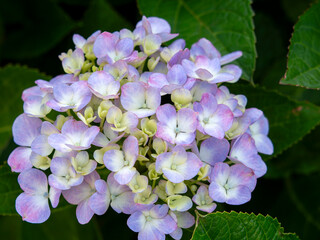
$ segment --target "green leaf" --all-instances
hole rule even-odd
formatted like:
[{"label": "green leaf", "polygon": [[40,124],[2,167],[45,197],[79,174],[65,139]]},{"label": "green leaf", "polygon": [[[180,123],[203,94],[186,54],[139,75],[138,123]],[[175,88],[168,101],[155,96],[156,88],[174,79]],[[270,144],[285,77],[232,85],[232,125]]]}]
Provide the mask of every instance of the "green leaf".
[{"label": "green leaf", "polygon": [[126,21],[122,16],[113,9],[111,5],[104,0],[92,0],[89,7],[84,16],[81,29],[80,28],[79,32],[87,37],[93,33],[93,32],[98,30],[111,32],[118,31],[122,28],[131,28],[131,24]]},{"label": "green leaf", "polygon": [[239,60],[235,61],[243,70],[242,78],[252,81],[252,76],[255,66],[255,61],[256,57],[254,27],[252,19],[253,13],[250,0],[237,1],[231,0],[217,0],[213,1],[199,0],[180,0],[176,1],[168,0],[158,0],[154,1],[146,0],[138,0],[139,8],[143,15],[160,17],[166,19],[170,24],[174,33],[180,33],[179,37],[184,38],[189,46],[190,46],[201,38],[206,38],[211,41],[222,54],[226,54],[238,50],[242,51],[243,55]]},{"label": "green leaf", "polygon": [[9,65],[3,68],[0,68],[0,100],[1,104],[0,113],[1,116],[0,121],[0,154],[4,148],[7,144],[11,137],[11,128],[14,120],[17,116],[23,112],[22,108],[23,102],[21,99],[21,95],[24,89],[35,85],[34,81],[38,79],[47,79],[51,78],[41,73],[37,70],[28,68],[24,66],[13,65]]},{"label": "green leaf", "polygon": [[320,32],[319,28],[320,22],[320,3],[318,3],[313,5],[310,9],[303,14],[294,28],[294,32],[291,40],[291,44],[289,48],[287,71],[284,78],[282,79],[280,83],[293,85],[310,88],[320,88]]},{"label": "green leaf", "polygon": [[297,101],[292,100],[287,97],[276,92],[258,87],[254,87],[242,84],[238,84],[236,85],[228,85],[231,92],[235,94],[244,94],[248,99],[248,103],[247,107],[255,107],[262,110],[269,121],[270,130],[269,135],[274,145],[275,150],[273,156],[265,156],[264,159],[268,159],[282,152],[300,140],[320,123],[320,107],[307,102]]},{"label": "green leaf", "polygon": [[238,239],[245,240],[265,240],[274,239],[278,240],[291,239],[298,240],[299,238],[294,234],[289,234],[285,233],[279,222],[275,219],[267,215],[267,216],[243,213],[238,213],[233,211],[229,213],[227,212],[217,212],[209,214],[204,217],[199,217],[197,226],[194,232],[192,239],[197,240],[209,240],[213,239],[217,240],[221,239],[238,240]]},{"label": "green leaf", "polygon": [[13,31],[8,31],[2,49],[3,58],[12,59],[29,59],[40,55],[48,51],[63,39],[75,26],[75,22],[67,15],[64,12],[57,4],[50,0],[33,0],[33,2],[21,0],[12,0],[8,5],[0,10],[0,14],[5,16],[4,20],[6,20],[15,24],[14,26],[19,26]]},{"label": "green leaf", "polygon": [[20,216],[12,216],[0,217],[0,227],[1,235],[4,239],[17,240],[57,240],[55,239],[64,240],[101,240],[103,239],[101,235],[99,227],[94,218],[88,224],[84,225],[80,225],[77,221],[75,215],[76,215],[74,207],[64,211],[58,212],[51,214],[50,218],[44,223],[40,224],[32,224],[22,221]]}]

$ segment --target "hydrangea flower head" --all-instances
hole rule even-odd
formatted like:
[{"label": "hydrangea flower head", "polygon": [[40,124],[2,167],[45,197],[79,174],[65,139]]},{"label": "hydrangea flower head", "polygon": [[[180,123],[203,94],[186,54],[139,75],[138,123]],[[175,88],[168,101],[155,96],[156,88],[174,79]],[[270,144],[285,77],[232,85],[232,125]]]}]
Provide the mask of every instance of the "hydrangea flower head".
[{"label": "hydrangea flower head", "polygon": [[273,145],[268,136],[268,121],[261,110],[254,108],[246,108],[247,98],[243,95],[232,94],[224,83],[236,83],[242,75],[242,69],[231,62],[242,56],[242,51],[222,55],[209,40],[202,38],[188,50],[184,39],[178,39],[169,44],[165,43],[176,37],[167,21],[156,17],[143,17],[134,30],[124,29],[114,33],[97,31],[87,39],[77,34],[73,36],[75,48],[59,55],[64,73],[48,81],[38,79],[35,86],[23,91],[24,112],[16,118],[12,126],[13,140],[18,146],[9,156],[8,163],[12,171],[20,173],[18,181],[23,191],[16,200],[16,210],[26,222],[39,223],[46,221],[50,215],[49,198],[53,208],[58,206],[62,197],[70,204],[76,205],[76,216],[80,224],[87,224],[94,215],[102,215],[111,210],[130,215],[127,222],[129,228],[137,233],[140,240],[164,239],[168,234],[175,239],[181,239],[185,228],[191,228],[195,223],[194,210],[209,213],[213,212],[220,203],[235,205],[243,204],[250,200],[258,178],[266,173],[266,165],[259,154],[273,154]]}]

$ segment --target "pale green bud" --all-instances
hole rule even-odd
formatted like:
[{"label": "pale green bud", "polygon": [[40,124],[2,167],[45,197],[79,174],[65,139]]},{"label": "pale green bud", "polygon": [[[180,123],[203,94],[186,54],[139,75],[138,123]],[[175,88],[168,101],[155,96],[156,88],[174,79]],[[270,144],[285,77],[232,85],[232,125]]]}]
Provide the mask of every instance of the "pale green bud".
[{"label": "pale green bud", "polygon": [[86,61],[85,60],[81,70],[83,72],[88,72],[91,68],[93,64],[91,61],[87,60]]},{"label": "pale green bud", "polygon": [[110,107],[114,106],[112,102],[109,100],[105,100],[101,102],[98,108],[98,116],[102,119],[104,119],[106,116]]},{"label": "pale green bud", "polygon": [[77,157],[72,157],[71,160],[72,165],[76,172],[82,175],[86,175],[92,172],[94,169],[96,165],[96,162],[92,160],[89,159],[89,154],[85,151],[81,151],[75,156]]},{"label": "pale green bud", "polygon": [[139,193],[136,193],[135,198],[134,196],[134,201],[135,203],[144,204],[151,204],[151,203],[156,201],[157,197],[157,195],[153,193],[152,194],[152,190],[151,186],[147,186],[147,188],[143,191]]},{"label": "pale green bud", "polygon": [[132,191],[134,193],[138,193],[142,192],[147,189],[148,183],[148,178],[146,176],[140,175],[138,172],[132,179],[129,183],[128,185]]},{"label": "pale green bud", "polygon": [[177,109],[178,110],[182,108],[186,108],[190,106],[190,104],[192,101],[192,95],[189,90],[182,88],[178,88],[180,89],[176,89],[172,92],[171,97],[172,102],[174,103]]},{"label": "pale green bud", "polygon": [[79,75],[79,80],[83,81],[87,81],[89,78],[91,74],[91,72],[86,72],[84,73]]},{"label": "pale green bud", "polygon": [[141,127],[142,131],[148,135],[150,137],[154,136],[157,131],[157,123],[155,119],[153,119],[143,118],[141,121]]},{"label": "pale green bud", "polygon": [[197,130],[196,133],[196,139],[198,142],[204,140],[208,138],[210,138],[210,136],[208,135],[206,135]]},{"label": "pale green bud", "polygon": [[37,168],[42,170],[46,170],[50,167],[51,161],[51,159],[50,158],[46,156],[42,156],[33,152],[32,152],[30,156],[30,160],[33,166]]},{"label": "pale green bud", "polygon": [[210,173],[210,165],[206,164],[202,167],[201,167],[198,173],[198,177],[197,180],[207,180],[208,176]]},{"label": "pale green bud", "polygon": [[197,186],[196,185],[192,185],[191,184],[190,189],[192,192],[196,192],[197,190]]},{"label": "pale green bud", "polygon": [[69,120],[69,118],[62,115],[58,115],[56,119],[55,124],[56,128],[61,131],[62,127],[67,120]]},{"label": "pale green bud", "polygon": [[169,207],[172,211],[185,211],[191,208],[192,206],[192,202],[190,198],[186,196],[178,195],[172,195],[167,198],[167,203]]},{"label": "pale green bud", "polygon": [[168,195],[172,195],[186,193],[187,191],[187,187],[184,183],[184,182],[179,183],[175,183],[168,181],[167,180],[166,187],[166,192]]},{"label": "pale green bud", "polygon": [[156,172],[155,167],[155,163],[153,163],[149,165],[148,168],[148,176],[150,180],[155,180],[159,179],[159,174]]},{"label": "pale green bud", "polygon": [[79,112],[78,111],[77,115],[81,121],[82,120],[86,125],[88,125],[97,118],[96,117],[95,115],[94,117],[94,112],[91,106],[90,106],[86,107],[86,108],[84,112],[84,115],[83,115]]},{"label": "pale green bud", "polygon": [[167,151],[167,143],[163,140],[159,138],[155,138],[153,141],[152,145],[154,150],[156,151],[156,154],[152,154],[152,157],[156,158],[158,155]]},{"label": "pale green bud", "polygon": [[146,36],[143,42],[143,47],[144,53],[145,53],[149,56],[151,55],[160,49],[161,43],[161,38],[159,36],[150,34]]},{"label": "pale green bud", "polygon": [[145,146],[146,142],[147,144],[148,139],[148,135],[146,134],[142,131],[138,129],[134,129],[134,130],[130,132],[130,134],[136,137],[138,141],[139,145]]},{"label": "pale green bud", "polygon": [[150,160],[146,157],[145,157],[149,149],[149,147],[147,146],[145,147],[139,147],[139,154],[137,160],[142,161],[148,161]]},{"label": "pale green bud", "polygon": [[160,180],[158,184],[159,185],[155,187],[154,192],[155,193],[156,193],[161,200],[166,201],[166,200],[168,196],[166,192],[166,181],[164,180]]},{"label": "pale green bud", "polygon": [[156,57],[158,58],[151,57],[148,61],[147,65],[150,72],[154,70],[158,63],[160,59],[160,57]]}]

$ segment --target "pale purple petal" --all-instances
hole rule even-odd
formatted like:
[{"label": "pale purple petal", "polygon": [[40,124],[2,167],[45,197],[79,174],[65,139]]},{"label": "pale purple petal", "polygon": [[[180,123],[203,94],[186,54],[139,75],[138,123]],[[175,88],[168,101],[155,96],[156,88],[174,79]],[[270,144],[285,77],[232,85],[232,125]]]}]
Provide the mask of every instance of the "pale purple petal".
[{"label": "pale purple petal", "polygon": [[139,232],[143,230],[141,229],[144,229],[146,223],[146,219],[142,212],[137,211],[130,216],[127,221],[127,224],[130,229],[135,232]]},{"label": "pale purple petal", "polygon": [[25,193],[22,193],[17,197],[16,202],[16,209],[18,213],[22,216],[22,220],[32,223],[42,223],[46,221],[49,218],[50,214],[50,210],[48,202],[48,198],[40,195],[29,195]]},{"label": "pale purple petal", "polygon": [[166,85],[170,85],[169,84],[167,80],[166,75],[162,73],[152,73],[149,78],[148,81],[149,86],[150,86],[161,89],[163,87]]},{"label": "pale purple petal", "polygon": [[116,46],[116,50],[118,59],[121,59],[127,57],[133,52],[134,48],[134,44],[132,39],[128,38],[120,39]]},{"label": "pale purple petal", "polygon": [[160,232],[160,231],[155,228],[151,223],[147,223],[144,228],[144,229],[141,230],[138,235],[138,240],[148,240],[152,239],[157,240],[165,240],[165,234]]},{"label": "pale purple petal", "polygon": [[124,167],[114,174],[114,177],[119,184],[128,184],[136,173],[137,172],[135,168],[128,167]]},{"label": "pale purple petal", "polygon": [[32,152],[31,148],[25,147],[19,147],[15,149],[14,149],[9,156],[8,160],[8,164],[13,172],[22,172],[33,167],[33,166],[30,160],[30,156]]},{"label": "pale purple petal", "polygon": [[122,151],[112,149],[112,150],[107,151],[104,155],[103,158],[105,166],[110,170],[116,172],[120,170],[124,165],[124,157]]},{"label": "pale purple petal", "polygon": [[[156,137],[160,138],[173,144],[175,143],[176,135],[173,128],[168,127],[165,123],[160,122],[160,123],[157,124],[157,128]],[[184,140],[187,141],[190,139],[181,139],[182,142]],[[190,135],[189,133],[188,137]]]},{"label": "pale purple petal", "polygon": [[73,150],[65,144],[72,144],[72,143],[69,138],[62,134],[53,134],[48,137],[48,143],[55,149],[61,152],[69,152]]},{"label": "pale purple petal", "polygon": [[25,193],[30,194],[34,194],[43,195],[43,194],[48,192],[48,184],[46,175],[40,170],[31,168],[31,169],[26,170],[19,174],[18,178],[18,182],[21,188]]},{"label": "pale purple petal", "polygon": [[80,203],[79,204],[76,209],[76,215],[78,220],[80,224],[84,224],[88,223],[91,219],[93,217],[94,213],[91,209],[89,205],[89,199],[85,200]]},{"label": "pale purple petal", "polygon": [[254,139],[256,147],[258,151],[258,152],[269,155],[273,154],[274,150],[273,144],[269,138],[265,135],[261,134],[256,134],[251,137]]},{"label": "pale purple petal", "polygon": [[236,51],[231,53],[230,53],[221,57],[220,60],[221,65],[223,65],[233,61],[241,57],[242,56],[242,52],[240,51]]},{"label": "pale purple petal", "polygon": [[15,143],[22,146],[31,146],[32,141],[39,135],[40,135],[40,130],[42,122],[40,119],[33,117],[29,117],[25,114],[20,114],[15,120],[12,127],[13,138]]},{"label": "pale purple petal", "polygon": [[211,184],[209,186],[209,194],[212,199],[216,202],[218,202],[222,203],[227,201],[228,197],[227,198],[227,193],[225,188],[219,184],[215,182],[211,182]]},{"label": "pale purple petal", "polygon": [[195,132],[197,125],[197,113],[192,110],[192,109],[187,108],[183,108],[178,111],[177,116],[178,127],[180,131],[187,133],[191,133]]},{"label": "pale purple petal", "polygon": [[[128,192],[124,192],[118,195],[112,200],[110,205],[113,209],[115,211],[118,213],[120,213],[122,212],[126,214],[130,214],[134,212],[135,210],[134,193],[127,191]],[[121,186],[125,186],[127,185],[123,185]]]},{"label": "pale purple petal", "polygon": [[201,161],[194,153],[188,152],[187,153],[187,157],[188,155],[187,161],[183,164],[177,166],[177,171],[183,175],[184,179],[185,180],[189,180],[196,176],[202,166],[202,162]]},{"label": "pale purple petal", "polygon": [[105,56],[111,51],[114,49],[115,51],[114,37],[112,33],[107,32],[103,32],[97,37],[95,43],[94,41],[93,50],[94,54],[97,58],[101,58]]},{"label": "pale purple petal", "polygon": [[88,86],[93,93],[97,96],[101,98],[106,99],[116,98],[118,92],[120,88],[120,82],[114,80],[114,78],[110,74],[103,71],[97,71],[93,73],[92,73],[88,80]]},{"label": "pale purple petal", "polygon": [[200,159],[204,162],[212,166],[216,163],[219,162],[223,162],[226,158],[229,151],[230,146],[229,142],[225,139],[217,139],[213,137],[210,138],[203,141],[200,147]]},{"label": "pale purple petal", "polygon": [[48,136],[44,135],[40,135],[36,137],[32,143],[31,146],[32,151],[33,151],[38,154],[42,156],[48,156],[53,150],[53,149],[48,142]]},{"label": "pale purple petal", "polygon": [[134,82],[130,83],[131,82],[124,84],[121,88],[122,95],[121,93],[120,100],[122,105],[125,109],[129,111],[132,110],[137,110],[141,108],[145,102],[145,93],[146,89],[142,82]]},{"label": "pale purple petal", "polygon": [[57,189],[53,187],[51,187],[49,193],[49,197],[52,207],[55,208],[58,206],[59,201],[61,194],[62,191],[59,189]]},{"label": "pale purple petal", "polygon": [[184,175],[183,175],[179,172],[177,171],[165,168],[162,169],[162,170],[164,174],[171,182],[175,183],[179,183],[184,181]]},{"label": "pale purple petal", "polygon": [[227,204],[234,205],[240,205],[250,201],[251,197],[251,192],[248,187],[244,186],[238,186],[234,188],[228,190],[228,198],[226,202]]},{"label": "pale purple petal", "polygon": [[239,185],[243,185],[249,188],[251,192],[253,191],[256,185],[257,180],[256,177],[251,169],[241,164],[234,164],[236,165],[232,165],[230,169],[230,174],[228,182],[228,184],[231,188],[232,187]]},{"label": "pale purple petal", "polygon": [[170,104],[164,104],[166,105],[159,106],[157,109],[156,114],[158,121],[163,123],[170,127],[170,128],[174,129],[176,126],[176,111],[174,107]]}]

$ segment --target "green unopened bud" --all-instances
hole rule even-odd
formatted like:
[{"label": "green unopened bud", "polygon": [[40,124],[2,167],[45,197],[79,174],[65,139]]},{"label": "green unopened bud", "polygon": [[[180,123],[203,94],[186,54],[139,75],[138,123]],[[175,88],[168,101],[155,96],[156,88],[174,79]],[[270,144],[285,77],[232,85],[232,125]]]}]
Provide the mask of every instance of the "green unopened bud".
[{"label": "green unopened bud", "polygon": [[86,60],[83,65],[81,71],[84,73],[89,71],[93,64],[91,61],[87,60]]},{"label": "green unopened bud", "polygon": [[92,61],[96,59],[96,57],[93,52],[93,44],[85,44],[85,45],[83,49],[83,50],[85,54],[85,56],[87,59]]},{"label": "green unopened bud", "polygon": [[158,155],[167,151],[167,143],[161,139],[159,138],[155,138],[153,141],[152,145],[154,150],[156,151],[156,154],[152,154],[152,157],[156,158]]},{"label": "green unopened bud", "polygon": [[135,136],[138,140],[139,145],[145,146],[146,142],[147,144],[148,139],[148,135],[146,134],[142,131],[138,129],[136,129],[130,132],[131,134],[131,135]]},{"label": "green unopened bud", "polygon": [[56,119],[55,124],[56,128],[61,131],[62,127],[67,120],[69,120],[69,118],[62,115],[58,115]]},{"label": "green unopened bud", "polygon": [[182,108],[186,108],[190,106],[190,104],[192,101],[192,95],[189,90],[182,88],[178,89],[177,89],[172,92],[171,97],[172,102],[174,103],[177,109],[178,110]]},{"label": "green unopened bud", "polygon": [[149,71],[153,71],[157,65],[160,59],[160,57],[154,58],[155,57],[151,57],[148,61],[147,65],[149,70]]},{"label": "green unopened bud", "polygon": [[98,109],[98,116],[102,119],[104,119],[105,118],[107,114],[109,109],[113,106],[112,102],[109,100],[104,100],[106,101],[102,101],[99,106]]},{"label": "green unopened bud", "polygon": [[196,134],[196,139],[198,142],[206,139],[210,137],[209,135],[205,135],[199,131],[197,129]]},{"label": "green unopened bud", "polygon": [[147,189],[148,183],[148,178],[146,176],[140,175],[138,172],[132,179],[129,183],[128,186],[129,186],[133,193],[137,193],[142,192],[146,189]]},{"label": "green unopened bud", "polygon": [[160,49],[161,43],[161,39],[160,37],[156,35],[150,34],[151,35],[147,35],[144,40],[143,45],[144,52],[149,56],[151,55]]},{"label": "green unopened bud", "polygon": [[190,188],[192,192],[196,192],[197,190],[197,186],[195,185],[191,185]]},{"label": "green unopened bud", "polygon": [[151,120],[147,118],[145,118],[141,120],[141,127],[142,131],[148,135],[150,137],[154,136],[157,131],[157,123],[155,119],[151,119]]},{"label": "green unopened bud", "polygon": [[140,161],[148,161],[150,160],[146,157],[147,151],[148,153],[149,147],[147,146],[145,147],[139,147],[139,154],[137,160]]},{"label": "green unopened bud", "polygon": [[148,176],[150,180],[155,180],[159,179],[159,174],[156,172],[155,167],[155,163],[153,163],[149,165],[148,168]]},{"label": "green unopened bud", "polygon": [[139,193],[136,193],[135,198],[134,196],[134,201],[135,203],[144,204],[150,204],[156,201],[157,197],[157,195],[152,193],[152,189],[151,186],[148,186],[145,190]]},{"label": "green unopened bud", "polygon": [[86,108],[84,112],[84,115],[83,115],[79,112],[78,111],[77,115],[81,121],[82,120],[86,125],[88,125],[97,118],[96,117],[95,115],[94,117],[94,112],[91,106],[90,106],[86,107]]},{"label": "green unopened bud", "polygon": [[156,193],[161,200],[166,201],[166,200],[168,196],[165,190],[166,186],[166,181],[164,180],[160,180],[157,186],[155,187],[154,192],[155,193]]},{"label": "green unopened bud", "polygon": [[98,150],[95,150],[93,156],[96,161],[101,164],[104,164],[103,157],[106,152],[113,149],[118,150],[120,150],[120,146],[116,144],[110,144],[110,142],[107,146]]},{"label": "green unopened bud", "polygon": [[185,211],[191,208],[192,206],[192,202],[190,198],[186,196],[178,195],[172,195],[167,198],[167,203],[169,207],[172,211]]},{"label": "green unopened bud", "polygon": [[173,183],[169,181],[167,181],[166,186],[166,191],[168,195],[172,195],[186,193],[187,191],[187,186],[183,183],[185,182],[177,183]]},{"label": "green unopened bud", "polygon": [[91,74],[91,72],[86,72],[79,75],[79,80],[83,81],[87,81],[89,78]]},{"label": "green unopened bud", "polygon": [[207,178],[210,172],[210,166],[206,164],[207,165],[205,165],[202,167],[200,169],[198,173],[198,178],[196,179],[201,180],[207,180]]}]

